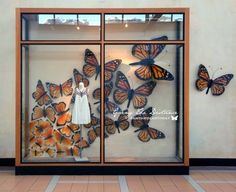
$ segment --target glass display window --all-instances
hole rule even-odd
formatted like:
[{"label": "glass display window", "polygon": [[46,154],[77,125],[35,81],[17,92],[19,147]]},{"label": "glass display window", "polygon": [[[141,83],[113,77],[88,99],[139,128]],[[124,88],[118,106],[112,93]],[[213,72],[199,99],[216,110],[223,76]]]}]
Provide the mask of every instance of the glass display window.
[{"label": "glass display window", "polygon": [[[82,173],[93,174],[123,174],[134,173],[137,167],[144,174],[151,174],[155,171],[175,173],[188,173],[188,97],[189,27],[189,10],[184,8],[168,9],[61,9],[29,9],[21,8],[17,10],[16,33],[16,95],[16,110],[16,174],[38,174],[42,165],[53,173],[60,167],[70,174]],[[114,173],[114,167],[119,171]]]}]

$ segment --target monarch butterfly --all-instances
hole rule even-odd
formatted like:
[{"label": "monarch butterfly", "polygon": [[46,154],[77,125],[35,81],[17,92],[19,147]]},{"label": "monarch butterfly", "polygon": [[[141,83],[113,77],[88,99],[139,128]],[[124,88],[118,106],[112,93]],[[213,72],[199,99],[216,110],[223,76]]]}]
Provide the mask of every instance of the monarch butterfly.
[{"label": "monarch butterfly", "polygon": [[51,130],[52,128],[52,124],[48,121],[38,120],[36,126],[35,124],[34,132],[33,132],[36,137],[41,137],[41,136],[45,137],[45,136],[50,128]]},{"label": "monarch butterfly", "polygon": [[73,124],[72,123],[69,125],[64,126],[66,127],[60,128],[58,129],[60,133],[68,137],[69,137],[80,129],[79,125]]},{"label": "monarch butterfly", "polygon": [[44,152],[49,155],[49,157],[53,158],[55,156],[55,152],[56,152],[54,149],[50,148],[46,148],[45,147]]},{"label": "monarch butterfly", "polygon": [[95,141],[97,137],[100,137],[100,133],[101,129],[100,131],[100,126],[96,127],[93,127],[89,130],[87,134],[88,138],[88,143],[91,144]]},{"label": "monarch butterfly", "polygon": [[45,90],[41,80],[38,80],[37,87],[36,85],[36,90],[37,91],[33,92],[32,96],[38,104],[38,105],[42,106],[43,105],[48,105],[53,102],[52,101],[51,99]]},{"label": "monarch butterfly", "polygon": [[[140,60],[139,62],[135,62],[128,65],[134,66],[132,65],[142,65],[135,71],[135,75],[141,80],[150,80],[154,79],[161,80],[170,80],[168,81],[174,80],[174,78],[172,74],[165,69],[155,64],[153,63],[155,63],[154,59],[163,51],[166,45],[164,44],[138,44],[133,46],[132,51],[132,55]],[[153,39],[151,40],[156,41],[164,41],[168,40],[168,36],[161,36],[161,37]]]},{"label": "monarch butterfly", "polygon": [[58,116],[57,122],[57,126],[63,126],[67,123],[71,122],[71,118],[72,118],[70,113],[69,111],[69,107],[66,111],[66,104],[63,102],[59,102],[61,103],[53,103],[52,105],[54,108]]},{"label": "monarch butterfly", "polygon": [[138,127],[138,129],[133,132],[139,132],[138,136],[139,140],[143,142],[147,142],[151,139],[164,139],[165,137],[164,133],[163,133],[160,131],[153,128],[149,127],[148,122],[149,124],[150,119],[152,116],[152,107],[149,107],[140,114],[134,116],[131,122],[132,126],[134,127]]},{"label": "monarch butterfly", "polygon": [[85,77],[76,69],[74,69],[73,72],[75,82],[76,86],[79,86],[79,83],[82,82],[83,82],[85,87],[88,87],[89,85],[89,80]]},{"label": "monarch butterfly", "polygon": [[129,128],[128,115],[128,114],[124,112],[124,113],[119,115],[118,120],[115,121],[108,117],[105,117],[105,128],[107,132],[107,133],[112,134],[114,134],[116,131],[117,128],[118,132],[119,133],[120,133],[120,129],[122,129],[124,131],[128,129]]},{"label": "monarch butterfly", "polygon": [[53,107],[49,106],[46,108],[44,107],[42,108],[38,106],[35,106],[33,109],[33,113],[31,115],[31,120],[36,120],[43,117],[48,119],[53,123],[55,123],[56,119],[55,115],[56,115],[55,111],[54,111]]},{"label": "monarch butterfly", "polygon": [[225,86],[227,86],[233,77],[233,74],[229,74],[223,75],[213,80],[214,79],[210,79],[208,72],[205,66],[201,64],[199,67],[198,74],[199,79],[197,79],[196,84],[196,86],[197,90],[202,91],[206,89],[207,87],[206,93],[207,95],[209,91],[211,88],[212,95],[217,96],[221,95],[223,94],[225,90]]},{"label": "monarch butterfly", "polygon": [[150,95],[155,87],[156,87],[156,82],[152,81],[147,82],[135,89],[131,89],[130,85],[127,78],[126,77],[120,70],[119,72],[118,70],[116,79],[115,84],[118,89],[115,90],[113,94],[113,98],[115,102],[115,103],[120,104],[124,103],[127,99],[128,101],[127,108],[129,108],[131,100],[133,101],[133,105],[135,109],[141,108],[145,107],[147,103],[147,99],[146,97]]},{"label": "monarch butterfly", "polygon": [[[111,82],[107,83],[106,83],[104,88],[105,94],[105,113],[112,113],[116,111],[116,112],[120,112],[121,111],[120,107],[116,104],[110,101],[109,99],[109,95],[111,94],[113,86],[113,83]],[[94,90],[93,94],[93,98],[97,100],[100,100],[101,90],[102,89],[98,88]],[[101,108],[100,104],[97,108],[97,110],[100,114]],[[100,103],[100,101],[96,102],[94,104]]]},{"label": "monarch butterfly", "polygon": [[72,95],[73,90],[72,85],[73,81],[71,77],[70,79],[69,79],[65,82],[64,83],[59,85],[52,83],[46,82],[46,86],[49,92],[50,96],[54,99],[58,98],[64,94],[66,96]]},{"label": "monarch butterfly", "polygon": [[89,144],[82,136],[81,139],[75,143],[75,146],[79,148],[79,149],[88,148],[89,146]]},{"label": "monarch butterfly", "polygon": [[72,145],[73,141],[72,143],[72,140],[61,134],[56,130],[53,131],[53,135],[54,137],[56,142],[60,144],[62,144],[66,146],[68,146]]}]

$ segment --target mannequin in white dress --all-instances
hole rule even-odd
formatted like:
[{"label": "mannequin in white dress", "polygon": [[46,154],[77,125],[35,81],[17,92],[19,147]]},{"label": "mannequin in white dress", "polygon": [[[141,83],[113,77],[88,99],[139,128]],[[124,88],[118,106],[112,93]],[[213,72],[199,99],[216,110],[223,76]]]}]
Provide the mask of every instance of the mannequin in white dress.
[{"label": "mannequin in white dress", "polygon": [[84,83],[82,82],[80,82],[78,87],[75,88],[74,97],[74,104],[72,112],[72,123],[82,125],[82,124],[86,124],[90,123],[91,119],[89,104],[88,99],[88,88],[85,88]]}]

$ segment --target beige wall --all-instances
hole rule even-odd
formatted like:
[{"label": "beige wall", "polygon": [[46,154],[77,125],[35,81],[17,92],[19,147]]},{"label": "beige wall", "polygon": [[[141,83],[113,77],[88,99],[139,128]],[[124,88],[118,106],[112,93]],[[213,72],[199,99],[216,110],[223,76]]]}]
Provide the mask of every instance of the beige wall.
[{"label": "beige wall", "polygon": [[15,149],[14,143],[15,137],[15,7],[47,7],[54,8],[59,7],[63,8],[67,7],[76,8],[94,8],[98,7],[105,8],[120,8],[166,7],[189,7],[191,12],[190,45],[190,143],[190,151],[191,157],[215,157],[236,158],[236,110],[234,97],[236,94],[236,79],[233,79],[229,86],[227,87],[224,95],[216,98],[196,91],[194,86],[198,64],[202,63],[206,65],[210,65],[215,69],[218,67],[223,67],[223,71],[218,72],[216,76],[221,74],[230,72],[236,74],[236,59],[234,51],[236,48],[236,0],[225,0],[224,2],[219,0],[190,0],[186,1],[180,0],[171,0],[167,1],[163,0],[130,0],[128,4],[126,0],[113,1],[103,0],[63,0],[59,1],[51,0],[44,1],[28,0],[23,1],[17,0],[1,0],[0,13],[1,13],[0,22],[0,82],[2,82],[0,92],[0,158],[14,157]]}]

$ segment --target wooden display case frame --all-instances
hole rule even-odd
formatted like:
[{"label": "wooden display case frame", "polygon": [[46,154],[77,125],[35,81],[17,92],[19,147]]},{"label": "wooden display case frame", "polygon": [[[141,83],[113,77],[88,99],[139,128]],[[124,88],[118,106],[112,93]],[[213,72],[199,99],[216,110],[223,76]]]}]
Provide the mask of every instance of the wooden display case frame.
[{"label": "wooden display case frame", "polygon": [[[93,9],[55,8],[17,8],[16,11],[16,164],[16,174],[188,174],[189,170],[189,8],[155,8],[133,9]],[[184,126],[183,141],[183,163],[106,163],[104,155],[104,129],[101,129],[101,162],[97,163],[45,163],[41,162],[37,163],[24,163],[21,159],[21,107],[21,98],[20,96],[22,92],[21,83],[21,45],[35,45],[46,44],[61,45],[74,44],[72,45],[81,44],[101,44],[101,61],[104,61],[104,50],[105,44],[128,44],[147,43],[154,44],[154,41],[134,40],[104,40],[105,35],[104,31],[105,27],[105,21],[104,17],[106,13],[116,13],[120,14],[131,13],[135,14],[146,13],[170,13],[168,14],[180,13],[184,15],[183,31],[184,35],[184,40],[177,40],[159,41],[159,43],[172,44],[180,44],[184,45],[183,53],[184,67],[183,75],[184,74],[183,82],[184,94],[184,118],[183,122]],[[40,14],[46,13],[75,14],[85,13],[100,14],[101,16],[101,40],[82,40],[84,41],[76,40],[42,40],[44,41],[36,40],[31,40],[23,41],[21,37],[21,15],[25,13]],[[104,103],[101,101],[101,127],[104,127]],[[104,65],[101,63],[101,85],[104,84]],[[105,87],[101,86],[101,100],[104,100],[104,96],[103,92],[104,88]]]}]

